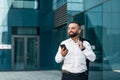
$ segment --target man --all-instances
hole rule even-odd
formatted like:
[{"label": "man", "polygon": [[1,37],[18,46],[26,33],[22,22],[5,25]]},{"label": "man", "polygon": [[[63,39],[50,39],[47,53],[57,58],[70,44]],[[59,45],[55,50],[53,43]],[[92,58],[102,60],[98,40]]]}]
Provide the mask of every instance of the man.
[{"label": "man", "polygon": [[82,42],[79,38],[79,35],[81,31],[81,25],[79,23],[75,22],[71,22],[68,26],[68,34],[70,38],[61,42],[61,45],[65,45],[63,47],[61,46],[60,48],[60,45],[57,53],[55,57],[55,61],[58,63],[63,62],[62,69],[62,80],[86,80],[88,79],[88,75],[86,74],[87,70],[87,65],[86,60],[88,60],[92,62],[96,59],[96,56],[91,48],[91,47],[88,41],[84,40]]}]

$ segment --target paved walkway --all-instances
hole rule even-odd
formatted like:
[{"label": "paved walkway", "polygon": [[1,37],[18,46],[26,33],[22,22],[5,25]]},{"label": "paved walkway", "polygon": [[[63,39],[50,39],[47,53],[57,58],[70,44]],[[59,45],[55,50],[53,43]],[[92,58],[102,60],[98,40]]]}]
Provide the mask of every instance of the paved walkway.
[{"label": "paved walkway", "polygon": [[10,71],[6,72],[0,72],[0,80],[61,80],[61,72],[59,71]]},{"label": "paved walkway", "polygon": [[[53,71],[0,71],[0,80],[61,80],[61,72],[56,70],[55,71],[51,70]],[[116,71],[102,71],[104,72],[100,71],[90,71],[89,74],[89,80],[120,80],[120,72]]]}]

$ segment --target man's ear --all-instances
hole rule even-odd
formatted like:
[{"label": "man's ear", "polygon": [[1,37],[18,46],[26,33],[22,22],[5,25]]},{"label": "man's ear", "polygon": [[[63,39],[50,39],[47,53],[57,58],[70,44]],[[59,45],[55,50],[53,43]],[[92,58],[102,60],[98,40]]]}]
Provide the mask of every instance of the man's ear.
[{"label": "man's ear", "polygon": [[82,33],[80,32],[83,30],[79,29],[78,33]]}]

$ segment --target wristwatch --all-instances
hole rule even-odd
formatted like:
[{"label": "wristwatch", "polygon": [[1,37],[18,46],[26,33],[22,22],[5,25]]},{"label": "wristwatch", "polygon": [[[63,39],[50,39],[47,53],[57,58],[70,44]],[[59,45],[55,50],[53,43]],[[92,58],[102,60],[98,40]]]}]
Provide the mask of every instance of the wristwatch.
[{"label": "wristwatch", "polygon": [[85,47],[84,47],[80,50],[83,51],[85,50]]}]

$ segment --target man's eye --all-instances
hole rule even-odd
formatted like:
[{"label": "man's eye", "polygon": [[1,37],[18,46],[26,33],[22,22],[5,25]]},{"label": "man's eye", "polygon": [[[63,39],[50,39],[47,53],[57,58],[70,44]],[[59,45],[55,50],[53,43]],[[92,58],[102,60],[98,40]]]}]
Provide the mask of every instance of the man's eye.
[{"label": "man's eye", "polygon": [[71,28],[74,29],[76,28]]}]

